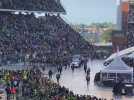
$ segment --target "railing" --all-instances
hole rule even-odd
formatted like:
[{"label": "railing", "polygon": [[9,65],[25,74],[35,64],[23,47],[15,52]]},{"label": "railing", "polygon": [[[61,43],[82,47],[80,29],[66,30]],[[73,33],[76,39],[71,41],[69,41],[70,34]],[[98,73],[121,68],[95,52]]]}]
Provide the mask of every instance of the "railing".
[{"label": "railing", "polygon": [[20,63],[12,64],[2,65],[0,68],[0,69],[13,70],[27,70],[32,68],[32,67],[29,62],[24,62]]}]

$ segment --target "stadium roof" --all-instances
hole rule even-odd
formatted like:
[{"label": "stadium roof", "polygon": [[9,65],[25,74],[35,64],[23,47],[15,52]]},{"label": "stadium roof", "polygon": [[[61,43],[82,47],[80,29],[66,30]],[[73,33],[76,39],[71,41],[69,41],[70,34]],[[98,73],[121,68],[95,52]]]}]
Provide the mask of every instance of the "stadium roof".
[{"label": "stadium roof", "polygon": [[49,11],[35,11],[31,10],[33,11],[29,10],[19,10],[7,9],[0,9],[0,12],[24,12],[28,13],[26,12],[31,13],[51,13],[56,14],[61,13],[62,14],[66,14],[66,12],[61,12]]},{"label": "stadium roof", "polygon": [[31,12],[29,11],[36,12],[46,12],[51,13],[49,12],[54,13],[54,12],[58,13],[61,13],[66,14],[66,12],[62,5],[59,3],[58,3],[54,0],[0,0],[0,8],[1,10],[10,11],[18,11],[16,10],[20,11],[24,11],[29,12],[27,11]]}]

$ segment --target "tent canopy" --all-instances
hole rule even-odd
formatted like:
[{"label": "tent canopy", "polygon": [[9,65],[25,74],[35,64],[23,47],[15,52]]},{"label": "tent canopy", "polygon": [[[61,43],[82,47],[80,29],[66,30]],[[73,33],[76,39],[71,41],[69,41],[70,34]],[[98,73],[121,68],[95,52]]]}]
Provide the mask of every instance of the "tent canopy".
[{"label": "tent canopy", "polygon": [[130,58],[134,58],[134,52],[133,52],[126,57]]},{"label": "tent canopy", "polygon": [[129,47],[131,48],[128,48],[124,50],[122,50],[117,53],[112,54],[110,57],[105,60],[105,62],[110,60],[116,58],[117,55],[121,57],[130,53],[134,52],[134,47]]},{"label": "tent canopy", "polygon": [[114,58],[112,62],[108,65],[107,66],[107,67],[100,71],[103,73],[132,73],[133,72],[132,68],[131,68],[127,65],[125,63],[121,58],[122,57],[118,57]]}]

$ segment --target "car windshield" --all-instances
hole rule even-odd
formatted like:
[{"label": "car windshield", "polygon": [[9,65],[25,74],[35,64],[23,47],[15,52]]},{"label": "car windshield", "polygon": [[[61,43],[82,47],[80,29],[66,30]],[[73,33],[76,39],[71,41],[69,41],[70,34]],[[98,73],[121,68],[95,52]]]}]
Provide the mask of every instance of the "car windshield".
[{"label": "car windshield", "polygon": [[73,59],[73,62],[79,62],[81,60],[77,59]]},{"label": "car windshield", "polygon": [[73,58],[80,58],[80,55],[74,55]]}]

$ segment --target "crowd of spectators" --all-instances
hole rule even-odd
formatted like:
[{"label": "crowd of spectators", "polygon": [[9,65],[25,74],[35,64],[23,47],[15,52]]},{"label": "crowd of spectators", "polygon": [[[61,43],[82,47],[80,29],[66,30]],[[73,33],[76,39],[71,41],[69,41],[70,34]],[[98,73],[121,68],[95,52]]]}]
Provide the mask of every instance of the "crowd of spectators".
[{"label": "crowd of spectators", "polygon": [[133,23],[129,23],[128,26],[127,38],[128,40],[128,47],[130,47],[134,46],[134,28],[133,30],[134,24]]},{"label": "crowd of spectators", "polygon": [[56,2],[56,0],[22,0],[24,1],[20,0],[0,0],[0,7],[1,9],[5,9],[20,10],[24,10],[35,11],[39,11],[54,12],[65,12],[65,11],[61,4]]},{"label": "crowd of spectators", "polygon": [[130,30],[127,36],[128,40],[128,47],[130,47],[134,46],[134,38],[133,34],[134,32],[131,31],[130,33]]},{"label": "crowd of spectators", "polygon": [[[0,51],[0,64],[7,64],[23,62],[38,63],[44,63],[48,62],[52,63],[53,61],[58,62],[64,61],[64,57],[68,56],[74,53],[87,53],[91,49],[89,44],[76,32],[59,16],[61,15],[47,14],[42,17],[37,17],[34,13],[8,12],[1,11],[0,14]],[[39,69],[33,68],[34,69],[23,71],[11,71],[7,70],[2,73],[1,79],[5,81],[6,85],[6,91],[9,97],[12,95],[15,97],[20,94],[20,91],[22,92],[22,97],[27,98],[30,98],[25,100],[31,100],[29,99],[38,98],[35,100],[105,100],[107,99],[99,98],[92,96],[88,95],[88,96],[77,95],[70,91],[64,87],[62,87],[58,84],[53,82],[49,79],[43,77]],[[59,12],[66,12],[60,4],[56,3],[56,0],[2,0],[0,2],[0,9],[23,10],[36,11]],[[19,94],[16,92],[19,91]],[[22,90],[18,90],[21,88]]]},{"label": "crowd of spectators", "polygon": [[82,95],[74,94],[73,92],[66,88],[59,85],[60,84],[55,83],[46,77],[43,76],[43,72],[42,74],[39,68],[33,67],[32,69],[28,70],[13,71],[9,70],[4,70],[0,72],[0,84],[5,84],[6,86],[5,91],[6,89],[7,95],[8,100],[12,99],[10,98],[23,99],[21,98],[28,100],[107,100],[107,99],[89,95]]},{"label": "crowd of spectators", "polygon": [[108,100],[104,98],[95,97],[97,96],[85,95],[81,95],[75,94],[71,91],[68,89],[64,87],[62,87],[58,84],[53,82],[50,80],[46,78],[42,78],[43,80],[43,84],[40,86],[44,88],[40,90],[43,90],[39,92],[44,95],[40,96],[40,98],[42,98],[41,100],[45,99],[50,100]]},{"label": "crowd of spectators", "polygon": [[130,5],[130,7],[128,15],[128,26],[127,33],[128,43],[128,47],[130,47],[134,46],[134,27],[133,29],[134,25],[134,10],[133,12],[134,6],[132,5]]},{"label": "crowd of spectators", "polygon": [[2,58],[1,62],[5,63],[16,62],[28,61],[33,62],[39,62],[52,61],[52,59],[57,59],[59,58],[70,54],[77,50],[81,52],[85,51],[89,52],[87,51],[91,48],[90,47],[87,42],[67,24],[66,23],[59,15],[50,15],[46,14],[46,16],[42,17],[37,17],[32,13],[28,14],[20,14],[22,13],[16,14],[8,12],[0,12],[0,34],[0,57]]},{"label": "crowd of spectators", "polygon": [[128,23],[133,23],[134,21],[134,10],[133,12],[134,6],[132,5],[130,5],[130,8],[128,14]]}]

